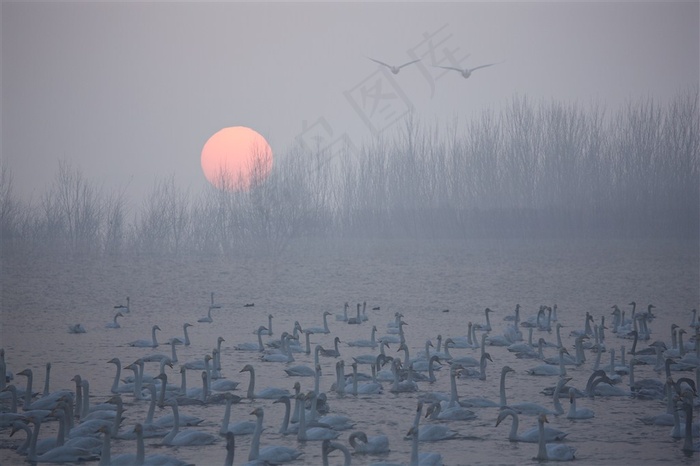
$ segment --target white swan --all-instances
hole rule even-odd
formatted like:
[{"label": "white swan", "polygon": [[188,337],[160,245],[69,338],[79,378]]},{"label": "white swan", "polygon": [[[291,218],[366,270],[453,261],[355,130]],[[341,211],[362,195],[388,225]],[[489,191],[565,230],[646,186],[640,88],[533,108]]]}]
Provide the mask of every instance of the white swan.
[{"label": "white swan", "polygon": [[548,364],[543,364],[527,370],[528,374],[536,376],[553,376],[558,375],[562,377],[566,376],[566,370],[564,360],[564,354],[569,354],[565,347],[559,348],[559,367],[557,368],[556,366]]},{"label": "white swan", "polygon": [[418,431],[418,440],[424,442],[432,442],[453,439],[459,434],[448,427],[442,424],[429,424],[419,428],[420,417],[422,416],[423,401],[418,401],[416,413],[412,427]]},{"label": "white swan", "polygon": [[368,57],[367,58],[381,65],[386,67],[395,75],[399,73],[401,69],[405,67],[415,63],[422,60],[419,59],[410,61],[403,64],[397,66],[395,65],[391,65],[375,59]]},{"label": "white swan", "polygon": [[246,397],[251,400],[256,398],[269,399],[278,399],[285,395],[290,396],[289,390],[273,387],[266,388],[255,394],[255,371],[253,365],[248,364],[239,372],[250,372],[250,379],[247,391]]},{"label": "white swan", "polygon": [[538,453],[535,459],[540,461],[544,460],[553,461],[570,461],[574,459],[576,450],[575,448],[564,444],[546,443],[545,428],[544,424],[548,421],[545,414],[540,414],[538,418],[538,428],[539,432],[538,447]]},{"label": "white swan", "polygon": [[[512,422],[510,431],[508,437],[510,441],[519,442],[537,443],[539,440],[539,428],[535,426],[518,435],[519,419],[518,413],[514,410],[509,408],[505,408],[499,412],[496,423],[496,427],[508,417],[512,417]],[[545,427],[544,433],[545,437],[545,441],[561,441],[569,434],[561,430],[548,427]]]},{"label": "white swan", "polygon": [[362,431],[355,431],[349,435],[349,442],[356,454],[378,454],[387,453],[390,451],[389,444],[389,440],[386,435],[368,436]]},{"label": "white swan", "polygon": [[481,356],[480,361],[480,366],[479,370],[469,367],[462,370],[459,375],[460,378],[477,378],[480,380],[486,380],[486,372],[487,360],[493,362],[493,361],[489,353],[484,352]]},{"label": "white swan", "polygon": [[272,314],[268,314],[268,325],[267,327],[261,326],[264,330],[261,331],[259,326],[256,330],[253,331],[254,334],[258,334],[260,332],[261,335],[265,335],[269,336],[273,335],[272,324],[273,315]]},{"label": "white swan", "polygon": [[324,311],[323,314],[323,327],[316,327],[306,328],[306,331],[312,333],[321,333],[326,334],[330,333],[329,327],[328,326],[327,317],[332,314],[332,313],[328,311]]},{"label": "white swan", "polygon": [[410,462],[410,466],[442,466],[442,456],[438,453],[427,452],[419,453],[419,449],[418,445],[419,439],[419,431],[417,427],[413,425],[406,435],[412,439],[412,446]]},{"label": "white swan", "polygon": [[184,323],[183,326],[184,340],[180,340],[178,337],[177,339],[181,341],[180,342],[180,343],[185,345],[186,346],[190,346],[191,342],[188,333],[188,328],[193,326],[192,324],[188,323]]},{"label": "white swan", "polygon": [[246,435],[253,434],[255,430],[255,422],[251,421],[241,421],[233,423],[230,423],[231,408],[234,398],[231,394],[226,394],[226,403],[225,412],[219,432],[220,435],[226,435],[229,433],[237,435]]},{"label": "white swan", "polygon": [[332,442],[327,439],[322,442],[322,466],[329,466],[329,456],[333,451],[338,450],[342,452],[344,456],[344,466],[351,466],[351,455],[349,449],[343,445],[336,442]]},{"label": "white swan", "polygon": [[258,407],[250,413],[256,416],[256,426],[251,443],[250,451],[248,461],[261,460],[273,464],[279,464],[293,461],[300,457],[302,453],[295,449],[282,446],[270,446],[260,449],[260,439],[263,428],[263,423],[264,411],[262,407]]},{"label": "white swan", "polygon": [[334,339],[334,349],[329,349],[321,348],[320,351],[320,355],[323,356],[328,357],[332,357],[336,358],[340,356],[340,352],[338,346],[340,342],[340,338],[336,336]]},{"label": "white swan", "polygon": [[115,457],[111,457],[108,433],[104,433],[103,441],[102,454],[100,461],[99,466],[129,466],[133,465],[154,466],[192,466],[192,464],[167,455],[157,454],[145,456],[144,434],[144,430],[142,425],[138,423],[134,427],[133,432],[137,440],[136,454],[121,454]]},{"label": "white swan", "polygon": [[470,77],[472,73],[476,70],[487,67],[492,66],[499,63],[489,63],[491,64],[486,64],[470,68],[447,67],[445,66],[436,66],[436,67],[459,72],[462,76],[462,77],[466,79]]},{"label": "white swan", "polygon": [[345,301],[344,307],[343,314],[336,314],[335,319],[336,317],[336,321],[347,322],[348,318],[347,312],[349,307],[349,303]]},{"label": "white swan", "polygon": [[589,419],[594,417],[594,411],[589,408],[577,408],[576,403],[576,391],[573,387],[569,389],[570,405],[569,411],[566,415],[567,419]]},{"label": "white swan", "polygon": [[370,340],[364,339],[355,340],[346,342],[348,346],[357,347],[366,347],[375,348],[378,346],[378,342],[376,341],[376,337],[377,327],[373,325],[371,331],[371,335]]},{"label": "white swan", "polygon": [[360,303],[358,303],[357,306],[357,313],[356,317],[351,317],[347,319],[347,323],[350,324],[361,324],[363,320],[362,319],[360,307]]},{"label": "white swan", "polygon": [[153,325],[151,333],[152,333],[152,340],[140,340],[132,341],[128,346],[137,347],[150,347],[154,348],[158,346],[158,342],[156,336],[156,331],[161,330],[158,325]]},{"label": "white swan", "polygon": [[199,318],[198,321],[200,323],[211,323],[213,322],[213,318],[212,317],[211,312],[213,308],[212,306],[209,306],[207,316]]},{"label": "white swan", "polygon": [[427,407],[425,416],[431,420],[474,420],[477,416],[474,412],[460,406],[454,406],[443,409],[440,402],[434,402]]},{"label": "white swan", "polygon": [[210,445],[216,441],[216,437],[213,435],[206,432],[190,429],[180,432],[179,415],[178,405],[177,401],[169,401],[165,403],[171,407],[173,412],[174,423],[171,431],[163,438],[161,443],[165,445],[176,446]]},{"label": "white swan", "polygon": [[329,439],[336,439],[341,433],[330,428],[318,426],[310,427],[307,428],[306,421],[306,414],[305,401],[309,399],[309,396],[299,393],[296,398],[300,401],[298,409],[299,423],[297,434],[297,440],[301,442],[308,441],[313,441]]},{"label": "white swan", "polygon": [[263,332],[267,330],[267,327],[260,325],[256,333],[258,338],[258,342],[254,343],[250,342],[234,345],[234,349],[240,351],[251,351],[264,352],[264,346],[262,340],[262,336]]},{"label": "white swan", "polygon": [[493,312],[490,308],[486,308],[484,312],[485,314],[486,319],[486,323],[484,324],[475,324],[471,327],[474,329],[479,330],[490,332],[492,329],[489,316],[489,313]]},{"label": "white swan", "polygon": [[73,325],[69,325],[68,332],[74,334],[86,333],[86,329],[79,323]]},{"label": "white swan", "polygon": [[118,312],[114,315],[113,322],[107,323],[104,328],[119,328],[121,327],[119,323],[118,322],[118,317],[123,317],[123,316],[122,312]]},{"label": "white swan", "polygon": [[126,305],[119,304],[114,306],[114,309],[116,309],[123,312],[128,313],[130,312],[130,299],[127,295],[126,300]]}]

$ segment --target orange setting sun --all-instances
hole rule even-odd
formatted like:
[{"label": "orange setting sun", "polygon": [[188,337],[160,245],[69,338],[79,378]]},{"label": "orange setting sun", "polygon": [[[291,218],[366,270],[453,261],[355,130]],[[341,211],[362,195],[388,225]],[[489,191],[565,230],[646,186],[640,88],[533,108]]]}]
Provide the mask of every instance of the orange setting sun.
[{"label": "orange setting sun", "polygon": [[271,171],[273,158],[271,148],[263,136],[248,127],[238,126],[224,128],[212,135],[202,148],[201,163],[204,175],[211,184],[219,189],[230,191],[246,191],[257,184],[265,180]]}]

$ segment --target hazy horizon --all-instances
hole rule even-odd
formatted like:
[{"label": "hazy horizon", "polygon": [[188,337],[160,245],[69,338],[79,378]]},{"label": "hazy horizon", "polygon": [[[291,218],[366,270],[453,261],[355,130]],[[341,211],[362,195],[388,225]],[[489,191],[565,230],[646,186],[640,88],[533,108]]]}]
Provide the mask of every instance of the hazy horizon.
[{"label": "hazy horizon", "polygon": [[[455,120],[464,125],[488,111],[499,112],[515,96],[525,96],[533,102],[572,102],[584,107],[598,105],[612,112],[627,102],[648,99],[664,104],[680,92],[697,87],[699,79],[698,3],[522,3],[244,4],[2,3],[2,159],[12,173],[14,196],[36,202],[53,181],[61,159],[79,167],[87,178],[110,191],[125,189],[132,203],[140,205],[158,180],[173,176],[177,184],[196,196],[207,185],[199,164],[200,151],[209,136],[225,126],[246,125],[266,136],[276,157],[288,156],[298,144],[329,146],[342,141],[357,147],[374,144],[378,136],[395,134],[409,110],[423,123],[448,128]],[[470,78],[431,66],[431,61],[448,66],[451,60],[468,67],[491,63],[498,64],[475,72]],[[423,60],[394,75],[367,58],[400,65],[417,57]],[[393,96],[383,117],[372,99],[372,92]]]}]

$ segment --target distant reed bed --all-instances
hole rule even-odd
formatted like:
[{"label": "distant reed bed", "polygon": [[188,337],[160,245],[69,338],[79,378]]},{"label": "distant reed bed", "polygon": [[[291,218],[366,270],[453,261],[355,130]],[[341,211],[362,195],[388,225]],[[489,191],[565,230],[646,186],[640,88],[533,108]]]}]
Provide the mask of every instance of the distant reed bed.
[{"label": "distant reed bed", "polygon": [[368,142],[358,149],[304,151],[298,146],[277,158],[271,175],[265,180],[255,180],[249,192],[228,192],[211,188],[195,195],[178,187],[171,176],[159,180],[140,205],[129,205],[123,193],[104,192],[77,167],[61,161],[54,182],[37,202],[28,205],[13,195],[11,171],[3,163],[0,181],[0,216],[3,253],[63,251],[103,254],[138,253],[173,254],[232,254],[250,247],[279,252],[297,238],[419,238],[538,237],[650,237],[697,238],[700,231],[700,122],[698,90],[679,93],[670,103],[658,103],[649,98],[631,102],[612,113],[601,106],[559,102],[533,102],[525,96],[515,96],[502,109],[487,111],[469,122],[425,123],[414,114],[387,133]]}]

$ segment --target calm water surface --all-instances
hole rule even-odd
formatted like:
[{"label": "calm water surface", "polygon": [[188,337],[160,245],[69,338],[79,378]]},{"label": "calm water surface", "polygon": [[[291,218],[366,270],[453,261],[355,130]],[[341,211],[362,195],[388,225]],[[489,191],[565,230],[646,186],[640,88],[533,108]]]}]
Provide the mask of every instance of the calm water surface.
[{"label": "calm water surface", "polygon": [[[613,303],[630,312],[629,301],[657,306],[652,338],[670,342],[670,325],[676,323],[690,332],[691,309],[699,307],[699,251],[695,241],[536,241],[491,241],[473,242],[360,242],[298,246],[282,254],[249,255],[238,259],[145,257],[96,259],[5,257],[2,262],[1,338],[9,369],[15,374],[26,368],[33,369],[35,391],[43,388],[45,362],[52,362],[51,389],[74,388],[71,378],[77,374],[89,380],[92,404],[108,399],[116,367],[106,361],[118,356],[125,365],[151,353],[170,353],[168,344],[154,349],[128,347],[130,340],[150,338],[151,325],[160,325],[159,342],[182,335],[182,323],[190,322],[191,347],[178,346],[179,363],[202,358],[216,346],[217,337],[223,336],[222,358],[223,376],[242,383],[234,393],[244,396],[249,374],[238,371],[251,362],[257,370],[256,390],[269,386],[291,389],[297,380],[305,391],[313,389],[313,378],[291,378],[283,372],[285,364],[260,362],[257,354],[233,350],[236,343],[257,341],[252,331],[273,315],[273,339],[298,321],[303,327],[322,326],[322,313],[328,309],[330,334],[313,334],[311,343],[331,347],[335,336],[341,337],[341,356],[349,373],[352,356],[377,352],[371,349],[347,347],[346,341],[369,337],[374,324],[382,337],[397,310],[404,314],[406,337],[412,357],[425,347],[425,340],[467,335],[467,322],[485,323],[484,308],[492,308],[492,334],[500,335],[517,302],[522,306],[522,319],[535,315],[539,305],[557,305],[565,345],[574,351],[569,331],[583,327],[585,311],[610,324]],[[687,458],[681,451],[681,441],[670,438],[670,427],[644,426],[637,417],[664,412],[665,403],[624,397],[579,399],[579,407],[591,407],[597,415],[591,420],[570,421],[563,416],[549,416],[550,426],[568,431],[567,443],[577,448],[577,464],[698,464],[698,454]],[[339,396],[329,390],[335,379],[335,358],[322,358],[321,390],[327,392],[332,412],[352,417],[356,430],[389,435],[391,452],[382,456],[353,456],[353,465],[385,461],[408,463],[411,443],[403,439],[412,423],[418,396],[426,392],[449,392],[449,372],[443,368],[434,384],[421,383],[419,393],[391,394],[387,383],[383,395],[361,397]],[[495,428],[497,409],[484,407],[473,421],[450,421],[460,439],[420,444],[421,451],[440,452],[446,465],[487,464],[535,464],[536,444],[508,442],[509,421]],[[555,383],[556,377],[532,377],[525,372],[539,362],[516,358],[503,347],[488,347],[494,362],[487,367],[487,380],[457,380],[460,398],[483,396],[497,400],[500,369],[506,364],[517,370],[507,378],[507,397],[511,402],[534,401],[552,409],[552,400],[539,392]],[[254,419],[249,413],[258,405],[265,408],[263,445],[277,444],[291,446],[305,452],[295,464],[321,464],[321,442],[298,443],[295,437],[277,434],[284,408],[270,400],[243,401],[233,407],[231,421]],[[146,439],[147,453],[165,453],[201,465],[222,464],[226,455],[224,439],[205,447],[159,447],[154,439]],[[206,418],[198,429],[217,434],[225,406],[183,406],[180,411]],[[0,464],[20,464],[24,459],[11,450],[25,439],[22,432],[10,438],[8,429],[0,430]],[[334,320],[348,300],[352,316],[357,302],[367,301],[369,321],[358,327]],[[125,394],[126,427],[143,420],[149,403]],[[584,387],[596,355],[588,351],[586,365],[567,368],[573,386]],[[115,304],[124,303],[127,295],[131,297],[131,312],[120,320],[121,329],[104,328],[113,318]],[[247,461],[251,436],[238,437],[235,465]],[[212,312],[214,323],[197,323],[207,312],[211,290],[221,308]],[[631,343],[607,331],[606,348],[631,347]],[[135,451],[134,441],[112,441],[112,454]],[[637,378],[660,377],[650,366],[637,366]],[[313,355],[294,353],[295,364],[313,365]],[[202,386],[199,372],[189,371],[188,387]],[[479,356],[476,349],[452,349],[453,356]],[[80,322],[88,331],[84,334],[68,334],[68,326]],[[536,417],[522,415],[521,430],[536,425]],[[180,383],[179,366],[166,371],[172,383]],[[55,422],[42,427],[42,438],[56,433]],[[555,342],[555,335],[536,331],[534,336]],[[157,373],[157,363],[147,363],[146,372]],[[16,375],[14,383],[23,387],[27,378]],[[343,431],[338,440],[346,444],[350,431]],[[330,464],[342,464],[342,457],[335,453]],[[156,417],[171,412],[167,408],[157,411]],[[393,343],[388,351],[392,355],[399,349]],[[555,350],[548,348],[545,356],[555,356]]]}]

